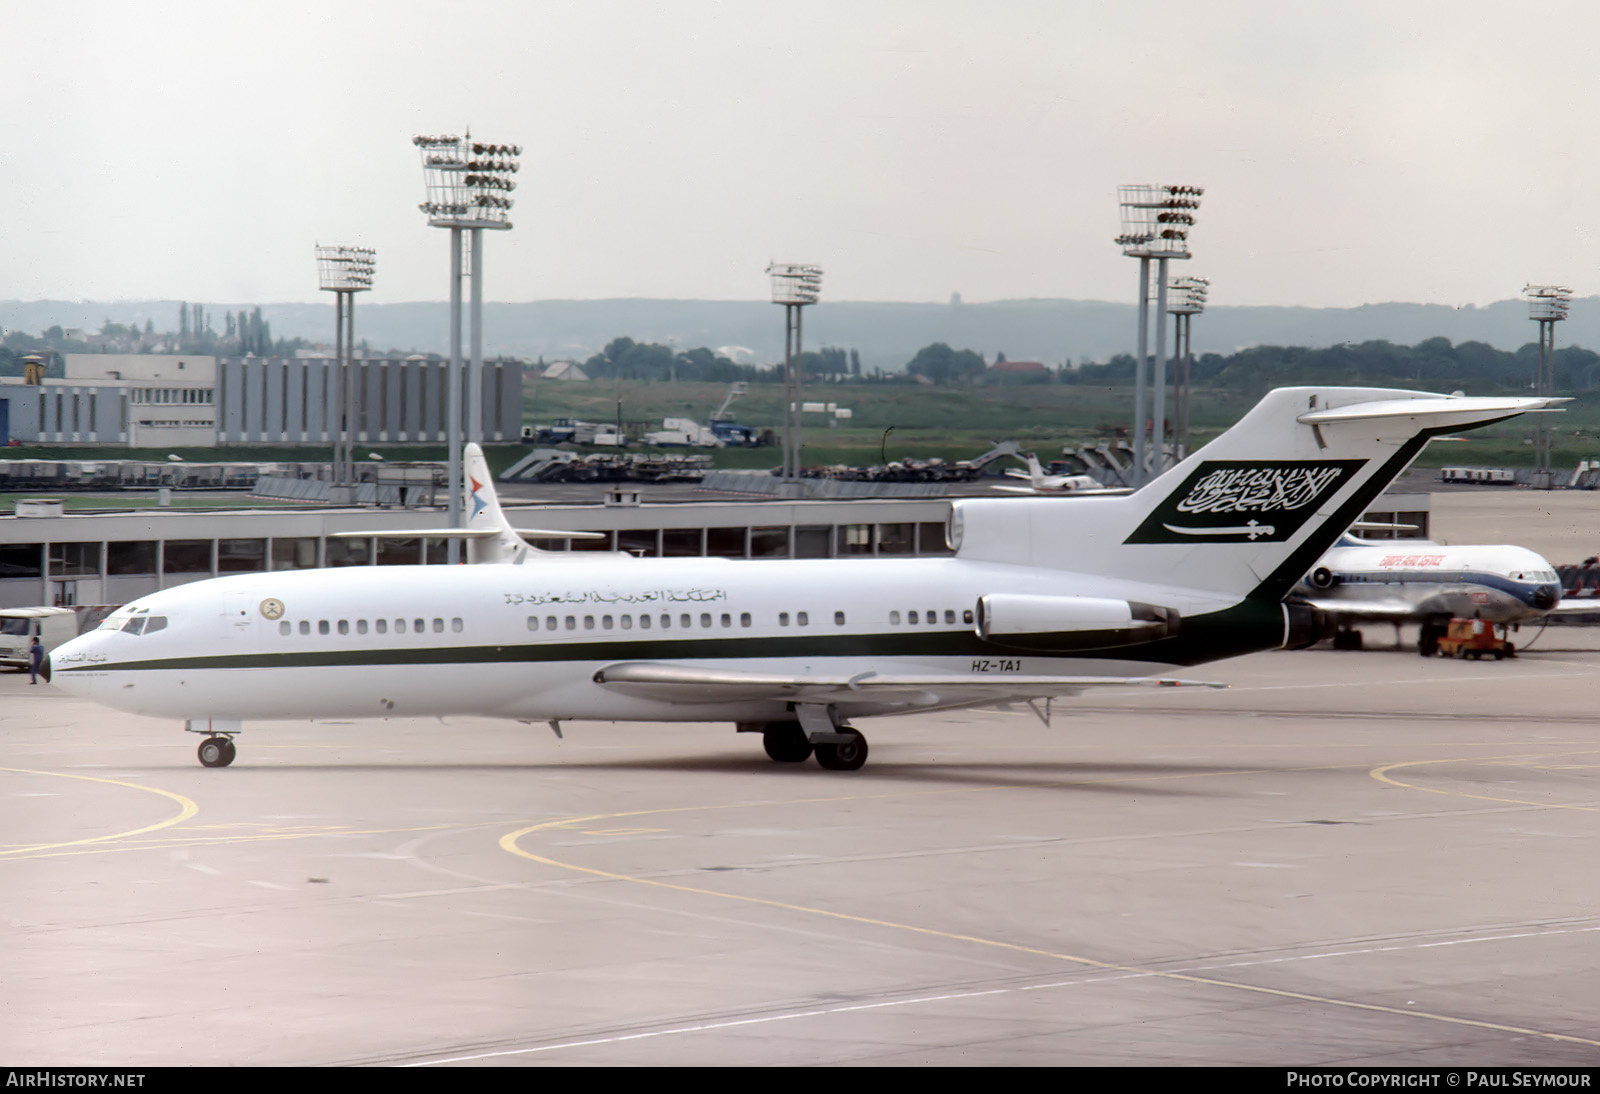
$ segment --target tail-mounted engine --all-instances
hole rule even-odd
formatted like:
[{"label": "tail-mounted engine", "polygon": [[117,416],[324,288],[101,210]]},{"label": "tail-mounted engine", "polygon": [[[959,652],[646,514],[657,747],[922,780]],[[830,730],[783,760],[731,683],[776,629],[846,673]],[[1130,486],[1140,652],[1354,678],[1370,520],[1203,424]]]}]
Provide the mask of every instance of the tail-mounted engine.
[{"label": "tail-mounted engine", "polygon": [[1176,609],[1123,600],[1083,597],[995,594],[979,598],[977,609],[977,632],[982,639],[1004,648],[1057,653],[1127,646],[1154,641],[1177,634],[1181,617]]},{"label": "tail-mounted engine", "polygon": [[1307,603],[1287,602],[1282,605],[1284,617],[1284,636],[1281,648],[1288,650],[1305,649],[1330,634],[1333,628],[1325,613]]}]

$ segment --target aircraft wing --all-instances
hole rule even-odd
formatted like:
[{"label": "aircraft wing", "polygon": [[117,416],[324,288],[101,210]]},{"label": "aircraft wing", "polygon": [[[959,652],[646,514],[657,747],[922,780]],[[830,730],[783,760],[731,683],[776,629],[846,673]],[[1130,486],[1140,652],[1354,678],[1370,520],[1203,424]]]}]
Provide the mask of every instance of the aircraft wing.
[{"label": "aircraft wing", "polygon": [[1226,684],[1160,677],[1073,677],[1003,673],[896,674],[867,671],[850,676],[765,673],[734,669],[697,667],[671,663],[631,662],[606,666],[595,673],[594,682],[623,694],[672,703],[697,704],[771,699],[815,703],[898,703],[917,706],[965,705],[1042,697],[1076,695],[1090,688],[1110,686],[1173,687],[1179,686],[1223,688]]},{"label": "aircraft wing", "polygon": [[1595,616],[1600,615],[1600,598],[1586,598],[1565,597],[1546,613],[1545,617],[1556,617]]},{"label": "aircraft wing", "polygon": [[1351,619],[1368,619],[1384,621],[1400,621],[1419,618],[1419,612],[1416,605],[1399,598],[1362,600],[1330,598],[1305,597],[1295,599],[1330,615]]}]

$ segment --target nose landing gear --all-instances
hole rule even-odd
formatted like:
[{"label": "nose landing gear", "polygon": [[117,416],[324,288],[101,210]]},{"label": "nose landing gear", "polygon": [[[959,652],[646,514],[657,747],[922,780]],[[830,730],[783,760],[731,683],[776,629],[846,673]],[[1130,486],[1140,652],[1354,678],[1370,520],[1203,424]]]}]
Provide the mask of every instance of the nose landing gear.
[{"label": "nose landing gear", "polygon": [[236,746],[230,738],[219,736],[205,738],[198,748],[198,757],[202,765],[209,767],[226,767],[236,758]]},{"label": "nose landing gear", "polygon": [[226,767],[232,763],[238,753],[232,737],[241,731],[240,721],[201,718],[186,720],[185,731],[204,735],[205,739],[200,743],[197,753],[200,763],[207,767]]}]

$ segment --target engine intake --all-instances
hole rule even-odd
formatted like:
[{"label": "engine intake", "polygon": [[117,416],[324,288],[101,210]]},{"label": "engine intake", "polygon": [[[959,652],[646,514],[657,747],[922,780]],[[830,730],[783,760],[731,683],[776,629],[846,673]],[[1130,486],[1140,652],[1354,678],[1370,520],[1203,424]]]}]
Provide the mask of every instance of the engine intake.
[{"label": "engine intake", "polygon": [[1176,635],[1180,625],[1180,613],[1175,609],[1137,602],[1102,598],[1008,594],[994,594],[978,598],[976,631],[983,640],[1006,648],[1052,653],[1072,652],[1140,644]]}]

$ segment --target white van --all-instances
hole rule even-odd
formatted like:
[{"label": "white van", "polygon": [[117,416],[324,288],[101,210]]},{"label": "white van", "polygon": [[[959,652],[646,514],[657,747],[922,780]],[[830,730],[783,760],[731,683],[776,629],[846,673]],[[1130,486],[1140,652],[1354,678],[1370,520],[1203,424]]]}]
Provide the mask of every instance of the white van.
[{"label": "white van", "polygon": [[31,639],[36,636],[40,638],[46,654],[78,635],[77,615],[74,609],[62,607],[28,607],[22,608],[0,609],[0,667],[9,666],[25,670],[29,667]]}]

